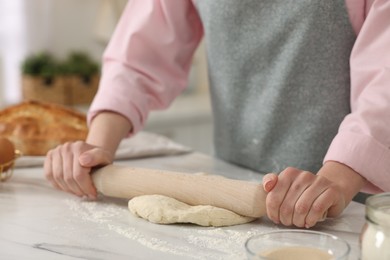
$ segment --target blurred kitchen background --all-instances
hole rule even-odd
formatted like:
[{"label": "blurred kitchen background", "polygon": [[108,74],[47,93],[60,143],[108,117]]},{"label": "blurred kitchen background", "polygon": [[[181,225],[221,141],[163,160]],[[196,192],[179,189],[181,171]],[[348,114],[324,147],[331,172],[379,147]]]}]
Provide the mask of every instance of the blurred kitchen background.
[{"label": "blurred kitchen background", "polygon": [[[127,2],[126,0],[0,0],[0,109],[21,102],[26,94],[22,93],[23,78],[22,65],[27,58],[38,53],[48,52],[57,59],[66,59],[69,53],[77,51],[86,54],[100,65],[101,57],[106,45]],[[189,85],[187,89],[172,105],[168,110],[151,113],[145,130],[161,134],[201,152],[211,154],[213,150],[212,145],[212,121],[209,102],[206,57],[203,44],[201,44],[196,52],[189,78]],[[83,104],[66,104],[72,107],[84,111],[88,110],[88,101]],[[43,93],[38,93],[39,97]]]}]

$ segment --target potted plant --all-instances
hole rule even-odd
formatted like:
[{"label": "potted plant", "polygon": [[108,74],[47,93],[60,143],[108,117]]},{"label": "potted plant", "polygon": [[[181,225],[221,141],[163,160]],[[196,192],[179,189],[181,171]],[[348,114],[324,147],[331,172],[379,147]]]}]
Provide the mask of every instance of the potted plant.
[{"label": "potted plant", "polygon": [[66,59],[62,61],[57,61],[51,54],[44,52],[28,56],[22,64],[22,88],[23,98],[48,102],[66,105],[83,105],[91,102],[97,91],[100,78],[99,68],[99,64],[92,60],[86,52],[79,51],[70,53]]},{"label": "potted plant", "polygon": [[31,55],[26,58],[22,65],[22,94],[24,99],[28,99],[49,102],[66,105],[69,104],[69,97],[67,94],[68,91],[65,78],[59,74],[59,63],[52,55],[46,52]]},{"label": "potted plant", "polygon": [[92,59],[87,53],[78,51],[80,52],[72,52],[65,61],[61,64],[60,69],[62,74],[67,75],[69,81],[69,85],[71,89],[71,101],[72,105],[88,104],[91,102],[97,91],[100,78],[100,71],[99,64],[92,60]]}]

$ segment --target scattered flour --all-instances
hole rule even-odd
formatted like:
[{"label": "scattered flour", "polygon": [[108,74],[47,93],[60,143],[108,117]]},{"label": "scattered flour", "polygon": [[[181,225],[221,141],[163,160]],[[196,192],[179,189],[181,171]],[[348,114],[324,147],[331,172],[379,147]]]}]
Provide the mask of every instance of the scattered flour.
[{"label": "scattered flour", "polygon": [[129,239],[134,240],[150,249],[182,256],[189,256],[188,252],[191,250],[187,247],[181,247],[160,239],[154,238],[153,237],[149,238],[142,234],[134,228],[124,228],[120,226],[109,224],[108,229],[117,233]]},{"label": "scattered flour", "polygon": [[97,202],[92,201],[88,201],[72,200],[68,199],[64,201],[68,206],[75,214],[75,215],[83,220],[102,224],[110,221],[111,217],[122,215],[126,210],[118,206],[113,206],[109,204],[104,204],[104,206]]},{"label": "scattered flour", "polygon": [[[146,230],[134,227],[140,224],[141,219],[133,217],[128,210],[126,204],[122,206],[107,202],[101,201],[97,202],[93,201],[81,201],[77,199],[66,199],[65,203],[78,219],[88,222],[96,223],[97,228],[103,229],[109,232],[113,232],[128,239],[135,241],[149,249],[178,256],[195,259],[245,259],[245,254],[244,243],[249,237],[265,231],[263,226],[262,230],[254,224],[241,225],[232,227],[215,228],[211,227],[201,227],[193,225],[166,225],[161,227],[171,230],[163,233],[157,239],[155,231]],[[156,225],[146,222],[141,222],[142,225]],[[128,218],[133,218],[130,223],[122,220],[128,220]],[[135,226],[130,225],[134,221]],[[168,233],[172,233],[171,237]]]}]

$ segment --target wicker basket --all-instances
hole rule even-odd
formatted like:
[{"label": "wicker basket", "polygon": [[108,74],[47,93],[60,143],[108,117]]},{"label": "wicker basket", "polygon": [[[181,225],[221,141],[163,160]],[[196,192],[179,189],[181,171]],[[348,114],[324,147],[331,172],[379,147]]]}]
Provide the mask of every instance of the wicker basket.
[{"label": "wicker basket", "polygon": [[86,79],[78,76],[58,76],[49,81],[41,77],[36,77],[24,75],[22,81],[22,91],[24,100],[34,100],[70,106],[77,105],[89,105],[92,101],[97,91],[100,79],[99,74]]},{"label": "wicker basket", "polygon": [[71,89],[71,105],[89,105],[92,101],[97,91],[99,83],[100,78],[98,74],[88,78],[84,78],[77,76],[71,76],[68,78],[69,82],[69,85]]},{"label": "wicker basket", "polygon": [[34,100],[47,102],[59,104],[64,105],[71,105],[71,90],[68,83],[69,82],[66,77],[60,76],[48,80],[42,77],[38,77],[26,75],[24,75],[22,79],[22,94],[24,100]]}]

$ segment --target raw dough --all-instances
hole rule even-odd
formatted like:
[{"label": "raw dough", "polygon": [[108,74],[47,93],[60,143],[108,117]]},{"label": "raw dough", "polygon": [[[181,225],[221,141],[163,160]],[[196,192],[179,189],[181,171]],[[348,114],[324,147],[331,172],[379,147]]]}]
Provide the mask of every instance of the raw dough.
[{"label": "raw dough", "polygon": [[135,197],[129,201],[128,206],[130,211],[135,215],[154,223],[162,224],[185,223],[191,223],[203,226],[228,226],[247,223],[255,220],[255,218],[243,216],[237,214],[231,211],[222,208],[206,205],[191,206],[172,198],[161,195],[144,195],[142,196]]}]

